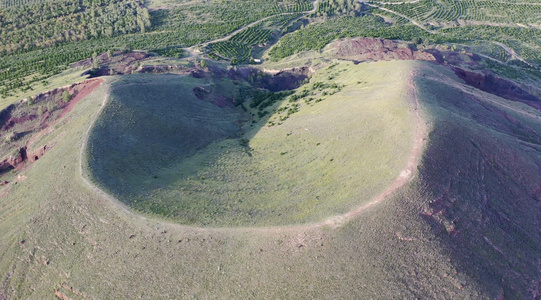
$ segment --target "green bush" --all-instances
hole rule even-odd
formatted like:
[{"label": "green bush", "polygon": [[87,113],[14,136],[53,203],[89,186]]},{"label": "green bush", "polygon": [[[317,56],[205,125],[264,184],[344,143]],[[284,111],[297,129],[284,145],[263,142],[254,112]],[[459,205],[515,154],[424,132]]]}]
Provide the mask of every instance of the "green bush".
[{"label": "green bush", "polygon": [[63,91],[61,96],[64,102],[69,102],[71,100],[72,96],[68,91]]}]

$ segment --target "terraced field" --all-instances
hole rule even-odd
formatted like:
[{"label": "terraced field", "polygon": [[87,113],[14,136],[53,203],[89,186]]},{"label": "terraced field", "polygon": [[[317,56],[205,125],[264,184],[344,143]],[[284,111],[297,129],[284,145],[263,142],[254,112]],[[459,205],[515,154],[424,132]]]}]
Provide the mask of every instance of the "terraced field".
[{"label": "terraced field", "polygon": [[269,30],[253,27],[246,28],[247,29],[232,37],[231,37],[230,41],[242,43],[248,45],[255,45],[265,43],[269,40],[271,35],[271,31]]},{"label": "terraced field", "polygon": [[245,44],[238,42],[222,41],[224,42],[219,42],[213,43],[208,46],[209,51],[209,57],[216,59],[229,59],[235,64],[241,62],[243,62],[251,56],[251,48]]},{"label": "terraced field", "polygon": [[539,3],[514,3],[495,1],[453,0],[436,1],[432,0],[391,3],[382,3],[384,7],[420,22],[446,22],[462,20],[469,21],[487,22],[513,24],[540,24],[541,20],[539,13]]}]

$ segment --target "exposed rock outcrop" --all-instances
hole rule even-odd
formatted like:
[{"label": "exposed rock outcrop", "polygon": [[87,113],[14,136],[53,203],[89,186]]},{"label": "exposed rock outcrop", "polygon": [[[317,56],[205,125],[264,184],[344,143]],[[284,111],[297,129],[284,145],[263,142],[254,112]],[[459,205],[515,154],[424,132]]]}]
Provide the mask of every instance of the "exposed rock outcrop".
[{"label": "exposed rock outcrop", "polygon": [[328,47],[335,51],[335,56],[338,58],[360,61],[400,60],[420,60],[433,61],[437,59],[430,53],[413,49],[404,44],[399,43],[394,41],[376,38],[355,38],[351,39],[342,39],[331,43]]},{"label": "exposed rock outcrop", "polygon": [[518,84],[495,75],[489,71],[477,72],[465,70],[457,67],[453,67],[454,72],[469,85],[484,91],[501,97],[510,100],[524,103],[541,111],[541,100],[537,97]]}]

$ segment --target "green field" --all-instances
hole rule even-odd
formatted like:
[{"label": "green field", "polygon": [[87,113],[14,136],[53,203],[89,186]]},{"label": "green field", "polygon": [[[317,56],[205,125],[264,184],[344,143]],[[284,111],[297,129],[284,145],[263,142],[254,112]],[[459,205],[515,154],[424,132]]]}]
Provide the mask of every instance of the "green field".
[{"label": "green field", "polygon": [[509,24],[540,24],[541,18],[538,13],[539,9],[539,3],[529,2],[505,3],[500,1],[446,0],[442,1],[426,0],[411,3],[395,4],[385,4],[383,7],[402,14],[421,22],[439,22],[462,21],[470,21],[489,22]]}]

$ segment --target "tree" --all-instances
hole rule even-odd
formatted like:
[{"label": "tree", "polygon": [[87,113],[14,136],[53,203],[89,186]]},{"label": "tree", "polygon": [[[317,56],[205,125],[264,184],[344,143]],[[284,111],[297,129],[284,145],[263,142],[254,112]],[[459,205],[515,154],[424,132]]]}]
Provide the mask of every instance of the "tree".
[{"label": "tree", "polygon": [[98,69],[99,67],[98,61],[97,58],[97,53],[95,52],[93,52],[92,57],[92,69]]}]

